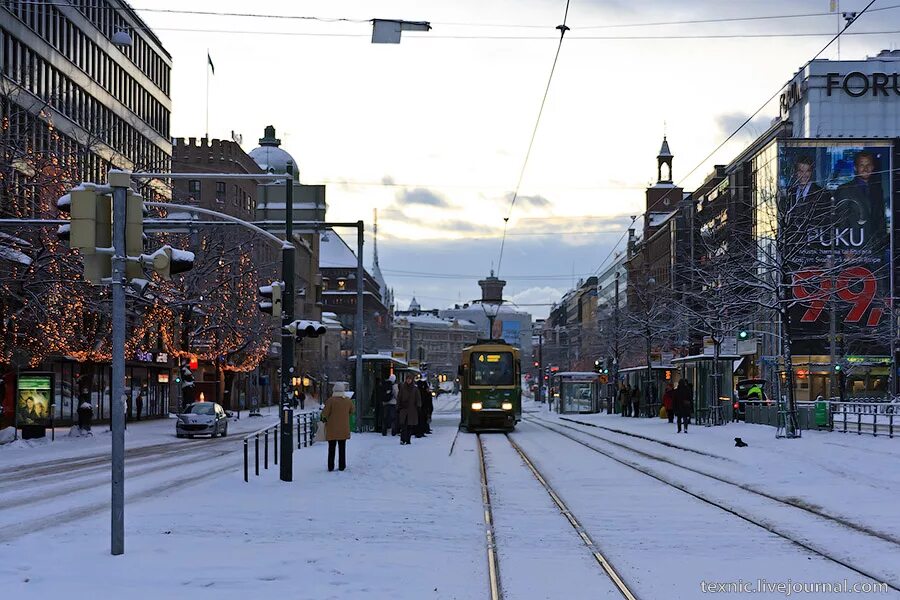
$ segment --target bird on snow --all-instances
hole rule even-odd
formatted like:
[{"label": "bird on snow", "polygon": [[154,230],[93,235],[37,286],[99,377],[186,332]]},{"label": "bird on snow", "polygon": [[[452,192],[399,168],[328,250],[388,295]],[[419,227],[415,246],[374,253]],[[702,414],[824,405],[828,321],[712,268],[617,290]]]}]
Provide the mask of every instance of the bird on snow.
[{"label": "bird on snow", "polygon": [[737,438],[734,438],[735,443],[735,447],[746,447],[749,445],[743,441],[740,437],[735,437]]}]

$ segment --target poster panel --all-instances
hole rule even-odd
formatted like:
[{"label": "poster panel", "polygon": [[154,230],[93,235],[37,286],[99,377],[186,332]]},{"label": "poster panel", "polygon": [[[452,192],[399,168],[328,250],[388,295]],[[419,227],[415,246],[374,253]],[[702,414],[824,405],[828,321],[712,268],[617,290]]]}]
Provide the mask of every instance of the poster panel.
[{"label": "poster panel", "polygon": [[53,388],[54,373],[43,373],[33,372],[20,374],[17,381],[16,398],[16,426],[20,428],[27,426],[51,427],[52,418]]},{"label": "poster panel", "polygon": [[501,338],[507,343],[511,345],[518,346],[519,344],[520,326],[520,322],[511,320],[507,321],[502,321],[502,329]]},{"label": "poster panel", "polygon": [[832,306],[835,312],[839,356],[863,347],[867,355],[888,354],[886,309],[890,296],[890,253],[892,148],[889,144],[865,143],[806,142],[780,146],[779,169],[780,210],[793,212],[788,218],[781,214],[779,221],[786,230],[780,234],[782,259],[791,278],[791,294],[795,303],[790,310],[792,345],[794,354],[826,355],[830,353],[830,318]]}]

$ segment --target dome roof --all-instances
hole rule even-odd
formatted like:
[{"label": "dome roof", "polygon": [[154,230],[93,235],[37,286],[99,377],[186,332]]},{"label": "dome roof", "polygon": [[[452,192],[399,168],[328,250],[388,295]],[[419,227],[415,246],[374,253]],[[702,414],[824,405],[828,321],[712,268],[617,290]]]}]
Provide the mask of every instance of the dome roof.
[{"label": "dome roof", "polygon": [[274,126],[270,125],[265,128],[264,137],[259,139],[260,146],[249,152],[249,156],[258,164],[260,168],[269,173],[281,174],[287,172],[287,165],[289,160],[293,165],[294,179],[299,179],[299,169],[296,161],[290,153],[280,148],[281,140],[275,137],[275,130]]}]

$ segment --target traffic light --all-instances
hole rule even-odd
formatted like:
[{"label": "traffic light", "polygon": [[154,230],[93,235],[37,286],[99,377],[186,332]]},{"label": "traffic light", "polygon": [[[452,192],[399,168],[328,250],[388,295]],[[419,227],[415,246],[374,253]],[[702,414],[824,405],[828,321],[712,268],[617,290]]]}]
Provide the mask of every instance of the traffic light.
[{"label": "traffic light", "polygon": [[601,360],[597,358],[594,362],[594,371],[597,373],[601,373],[603,369],[602,368]]},{"label": "traffic light", "polygon": [[328,329],[318,321],[302,320],[297,320],[285,326],[285,329],[293,335],[299,340],[303,338],[315,338],[325,334]]},{"label": "traffic light", "polygon": [[[126,201],[125,246],[125,253],[127,257],[136,258],[142,255],[146,238],[143,232],[143,222],[148,212],[141,196],[129,190]],[[144,276],[141,260],[127,260],[126,265],[126,279],[138,279]]]},{"label": "traffic light", "polygon": [[70,223],[59,226],[57,233],[58,239],[73,248],[79,249],[84,259],[84,278],[93,283],[100,284],[103,279],[111,277],[111,254],[107,252],[97,252],[98,248],[107,249],[112,247],[112,199],[108,194],[100,193],[96,184],[83,183],[57,200],[58,212],[70,215]]},{"label": "traffic light", "polygon": [[834,370],[835,372],[839,372],[842,371],[842,365],[838,363],[834,365]]},{"label": "traffic light", "polygon": [[535,368],[539,368],[539,362],[534,360],[533,365]]},{"label": "traffic light", "polygon": [[152,267],[165,281],[171,281],[171,276],[188,271],[193,268],[195,256],[192,252],[172,248],[170,245],[164,245],[156,251],[149,255],[149,261],[152,265]]},{"label": "traffic light", "polygon": [[738,332],[737,336],[738,340],[746,340],[748,339],[750,334],[748,333],[750,332],[745,329],[743,329]]},{"label": "traffic light", "polygon": [[259,309],[263,312],[270,314],[274,317],[280,317],[282,313],[284,283],[280,281],[273,282],[269,285],[259,286],[259,294],[264,299],[258,302]]}]

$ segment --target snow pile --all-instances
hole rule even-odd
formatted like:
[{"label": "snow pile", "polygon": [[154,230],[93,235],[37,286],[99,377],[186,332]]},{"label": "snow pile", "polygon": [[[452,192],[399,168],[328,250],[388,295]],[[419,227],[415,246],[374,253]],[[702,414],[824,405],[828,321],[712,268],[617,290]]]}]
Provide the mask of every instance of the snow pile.
[{"label": "snow pile", "polygon": [[12,442],[16,439],[15,435],[15,431],[13,427],[8,427],[0,430],[0,445],[7,444]]}]

